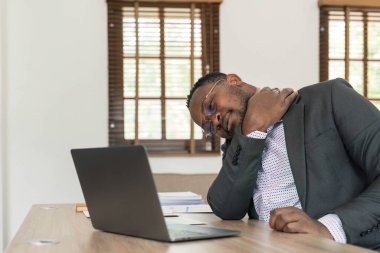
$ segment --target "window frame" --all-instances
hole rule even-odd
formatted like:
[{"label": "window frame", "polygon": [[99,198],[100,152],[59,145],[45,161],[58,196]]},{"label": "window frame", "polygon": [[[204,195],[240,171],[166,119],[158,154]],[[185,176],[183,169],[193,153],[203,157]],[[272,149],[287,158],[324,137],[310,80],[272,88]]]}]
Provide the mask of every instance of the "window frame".
[{"label": "window frame", "polygon": [[[194,27],[194,12],[195,8],[201,8],[202,32],[202,76],[210,72],[219,71],[219,6],[222,1],[207,1],[207,3],[200,1],[125,1],[108,0],[108,50],[109,62],[108,66],[109,76],[109,116],[108,133],[110,146],[131,145],[138,144],[145,145],[150,155],[167,156],[199,156],[220,155],[220,138],[215,136],[199,139],[194,139],[194,132],[195,124],[191,121],[190,126],[191,128],[190,139],[160,139],[154,140],[138,139],[138,134],[134,140],[128,140],[124,139],[124,102],[126,98],[124,95],[124,71],[123,62],[125,58],[123,50],[123,7],[134,7],[136,17],[138,17],[138,7],[159,7],[161,10],[166,7],[173,8],[190,8],[192,17],[192,30]],[[162,105],[161,110],[161,122],[164,132],[165,120],[165,101],[168,99],[177,99],[172,97],[168,97],[161,95],[160,100]],[[165,90],[165,76],[161,66],[161,90]],[[194,73],[194,55],[192,52],[191,57],[191,72]],[[133,98],[138,102],[138,85],[136,85],[136,96]],[[137,41],[136,58],[136,65],[138,65],[138,43]],[[192,31],[191,49],[193,52],[194,40]],[[162,52],[163,45],[159,47],[161,48],[160,61],[164,60]],[[138,133],[138,124],[135,123],[135,133]],[[191,83],[195,82],[193,74],[191,74]],[[135,114],[137,116],[138,110],[136,105]],[[138,122],[138,117],[136,117],[134,122]],[[161,28],[161,42],[163,37]],[[138,80],[138,74],[136,74],[136,80]],[[178,98],[179,99],[186,99],[184,97]],[[207,54],[204,52],[207,48]],[[189,92],[191,87],[189,83]]]},{"label": "window frame", "polygon": [[[368,13],[380,13],[380,3],[375,4],[373,1],[368,1],[360,2],[355,0],[347,1],[347,3],[341,0],[338,6],[335,0],[319,0],[320,10],[320,51],[320,80],[321,82],[329,79],[329,60],[340,60],[344,61],[344,76],[341,77],[349,81],[350,73],[350,63],[355,61],[363,63],[363,87],[362,94],[370,101],[379,104],[380,102],[380,98],[368,96],[368,86],[369,82],[368,73],[369,72],[368,67],[369,62],[378,62],[380,65],[380,59],[368,59],[368,46],[369,42],[368,33],[368,25],[370,21],[368,18]],[[345,41],[344,50],[345,56],[341,59],[333,59],[329,57],[329,11],[335,11],[344,12],[345,35],[344,36]],[[349,23],[354,21],[349,13],[355,13],[357,12],[362,13],[363,31],[363,55],[362,59],[350,57],[350,27]]]}]

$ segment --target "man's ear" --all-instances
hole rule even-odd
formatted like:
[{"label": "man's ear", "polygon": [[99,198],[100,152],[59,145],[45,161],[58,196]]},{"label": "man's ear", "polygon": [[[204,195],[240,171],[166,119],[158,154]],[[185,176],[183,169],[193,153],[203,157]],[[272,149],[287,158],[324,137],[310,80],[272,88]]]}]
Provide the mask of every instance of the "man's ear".
[{"label": "man's ear", "polygon": [[236,85],[240,83],[241,82],[241,78],[236,74],[232,73],[231,74],[227,74],[227,83],[231,85]]}]

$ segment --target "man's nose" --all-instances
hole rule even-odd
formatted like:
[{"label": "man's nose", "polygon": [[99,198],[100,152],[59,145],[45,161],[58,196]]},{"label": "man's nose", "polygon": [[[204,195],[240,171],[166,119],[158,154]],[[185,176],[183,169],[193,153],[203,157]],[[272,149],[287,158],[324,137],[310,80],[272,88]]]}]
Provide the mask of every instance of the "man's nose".
[{"label": "man's nose", "polygon": [[215,112],[215,114],[210,117],[212,117],[211,120],[214,126],[214,129],[217,130],[219,125],[221,125],[222,121],[221,123],[221,114],[217,112],[216,114]]}]

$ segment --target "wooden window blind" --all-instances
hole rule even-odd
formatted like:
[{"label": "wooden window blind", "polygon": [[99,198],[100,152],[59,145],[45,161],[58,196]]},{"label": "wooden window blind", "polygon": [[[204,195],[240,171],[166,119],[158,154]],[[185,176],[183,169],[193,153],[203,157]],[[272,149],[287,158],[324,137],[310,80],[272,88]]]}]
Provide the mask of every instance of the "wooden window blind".
[{"label": "wooden window blind", "polygon": [[108,36],[109,58],[109,142],[111,146],[119,145],[144,144],[150,154],[190,155],[209,154],[220,154],[220,140],[216,137],[205,139],[200,128],[192,123],[186,104],[186,97],[195,81],[202,76],[210,72],[219,71],[219,2],[213,1],[208,3],[183,1],[178,2],[170,1],[120,1],[108,0]]},{"label": "wooden window blind", "polygon": [[347,6],[321,6],[320,11],[320,80],[322,81],[339,77],[345,78],[356,90],[375,104],[380,109],[380,8],[353,7]]}]

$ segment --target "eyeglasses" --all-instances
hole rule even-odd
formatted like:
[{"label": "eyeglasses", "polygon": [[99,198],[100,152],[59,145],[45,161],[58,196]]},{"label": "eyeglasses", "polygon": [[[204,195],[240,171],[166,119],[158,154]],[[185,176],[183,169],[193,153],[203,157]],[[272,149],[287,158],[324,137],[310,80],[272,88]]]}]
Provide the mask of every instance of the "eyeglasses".
[{"label": "eyeglasses", "polygon": [[[216,111],[216,105],[211,101],[207,101],[207,99],[218,83],[219,83],[225,79],[221,79],[217,81],[216,81],[210,90],[205,97],[202,103],[203,112],[206,117],[209,117],[213,115]],[[213,122],[209,119],[206,119],[203,123],[202,125],[203,133],[204,134],[206,138],[210,136],[215,133],[215,130]]]}]

